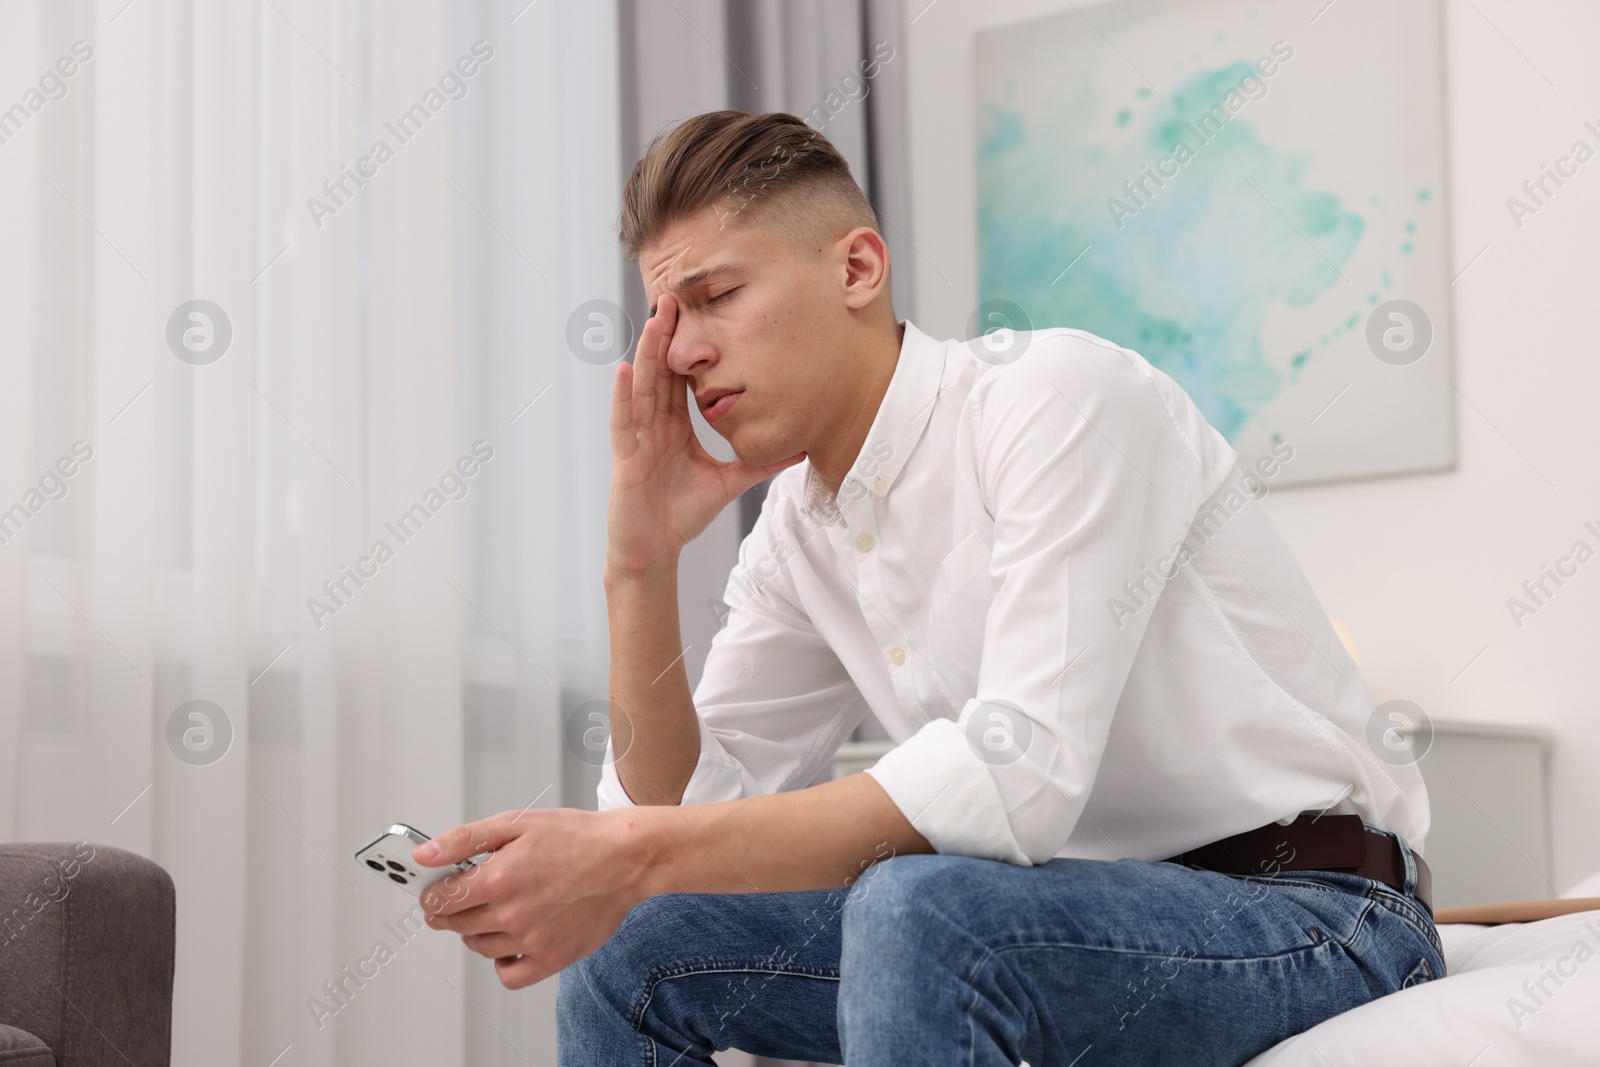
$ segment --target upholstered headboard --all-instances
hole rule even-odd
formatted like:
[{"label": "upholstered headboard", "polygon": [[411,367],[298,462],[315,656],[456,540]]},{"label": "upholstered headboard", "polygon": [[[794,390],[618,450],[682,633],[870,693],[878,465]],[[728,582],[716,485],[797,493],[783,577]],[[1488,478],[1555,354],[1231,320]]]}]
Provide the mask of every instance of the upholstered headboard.
[{"label": "upholstered headboard", "polygon": [[1428,788],[1432,821],[1422,852],[1433,876],[1434,906],[1439,908],[1552,898],[1558,895],[1551,869],[1547,773],[1552,734],[1540,728],[1434,720],[1434,739],[1419,764]]}]

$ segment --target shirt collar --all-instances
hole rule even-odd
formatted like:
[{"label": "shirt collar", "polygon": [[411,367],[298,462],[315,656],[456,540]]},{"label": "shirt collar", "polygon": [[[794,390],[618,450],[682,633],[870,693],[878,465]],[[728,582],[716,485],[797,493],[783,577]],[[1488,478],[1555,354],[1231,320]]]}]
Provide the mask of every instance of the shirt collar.
[{"label": "shirt collar", "polygon": [[[945,372],[945,346],[916,328],[909,320],[902,320],[904,334],[894,373],[861,450],[841,485],[840,492],[852,498],[866,492],[880,497],[888,492],[924,431]],[[807,460],[802,506],[810,517],[825,525],[832,525],[842,520],[835,497]]]}]

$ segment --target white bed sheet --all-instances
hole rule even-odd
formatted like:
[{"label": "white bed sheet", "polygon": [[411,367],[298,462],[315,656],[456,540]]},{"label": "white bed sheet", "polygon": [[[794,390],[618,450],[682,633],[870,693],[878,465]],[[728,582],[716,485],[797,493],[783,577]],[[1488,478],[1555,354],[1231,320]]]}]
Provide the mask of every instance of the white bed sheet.
[{"label": "white bed sheet", "polygon": [[1446,924],[1439,927],[1448,976],[1383,997],[1334,1017],[1250,1060],[1246,1067],[1364,1067],[1397,1064],[1449,1067],[1581,1067],[1600,1064],[1600,911],[1588,911],[1529,923],[1496,925]]}]

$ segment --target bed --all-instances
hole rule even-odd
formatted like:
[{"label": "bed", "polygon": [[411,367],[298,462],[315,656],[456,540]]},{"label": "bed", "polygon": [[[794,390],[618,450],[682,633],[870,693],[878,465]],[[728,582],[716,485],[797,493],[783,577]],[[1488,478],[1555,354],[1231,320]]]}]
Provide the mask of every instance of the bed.
[{"label": "bed", "polygon": [[[1427,843],[1448,976],[1383,997],[1337,1016],[1254,1057],[1244,1067],[1386,1067],[1391,1064],[1449,1067],[1600,1067],[1600,871],[1551,901],[1532,899],[1553,888],[1546,873],[1550,865],[1547,774],[1551,736],[1540,728],[1433,720],[1433,745],[1420,765],[1428,785],[1433,819]],[[842,747],[836,777],[862,769],[887,750],[887,742],[857,742]],[[1448,906],[1470,900],[1518,901],[1477,907]],[[1567,906],[1584,909],[1561,915],[1553,913]]]},{"label": "bed", "polygon": [[[1447,976],[1391,994],[1328,1020],[1250,1060],[1246,1067],[1369,1067],[1376,1064],[1445,1065],[1452,1067],[1511,1067],[1515,1065],[1566,1067],[1600,1063],[1600,896],[1599,874],[1580,883],[1558,900],[1440,911],[1438,926],[1446,957]],[[1535,917],[1568,907],[1585,909],[1543,918]],[[1483,922],[1451,922],[1457,914]],[[1532,921],[1503,921],[1521,915]]]}]

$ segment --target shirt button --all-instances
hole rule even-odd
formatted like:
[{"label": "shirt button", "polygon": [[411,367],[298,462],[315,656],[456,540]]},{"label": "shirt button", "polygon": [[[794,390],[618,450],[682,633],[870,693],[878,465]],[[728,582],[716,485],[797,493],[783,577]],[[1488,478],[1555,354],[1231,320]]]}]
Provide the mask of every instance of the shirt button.
[{"label": "shirt button", "polygon": [[880,492],[885,490],[887,486],[887,482],[883,478],[879,477],[874,480],[874,489]]},{"label": "shirt button", "polygon": [[891,649],[889,654],[892,662],[896,665],[901,665],[905,662],[906,654],[903,648],[897,646]]},{"label": "shirt button", "polygon": [[865,551],[869,551],[874,547],[875,541],[872,535],[867,533],[863,533],[856,538],[856,543],[861,550]]}]

